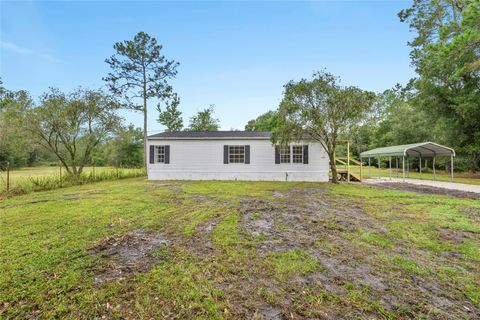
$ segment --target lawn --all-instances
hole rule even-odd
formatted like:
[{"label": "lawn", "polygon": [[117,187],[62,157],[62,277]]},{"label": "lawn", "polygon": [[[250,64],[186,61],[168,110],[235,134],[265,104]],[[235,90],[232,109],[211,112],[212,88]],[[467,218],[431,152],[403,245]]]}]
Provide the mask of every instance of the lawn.
[{"label": "lawn", "polygon": [[[466,172],[454,172],[454,182],[467,184],[480,185],[480,174],[474,174]],[[432,170],[430,167],[427,172],[422,172],[422,175],[418,172],[410,171],[406,177],[416,179],[433,180],[433,175]],[[371,166],[370,168],[367,166],[362,166],[362,176],[365,178],[377,178],[379,174],[378,167]],[[436,180],[440,181],[444,181],[451,182],[451,177],[450,173],[443,170],[436,170]],[[395,163],[392,159],[392,167],[391,176],[395,178],[395,177],[402,178],[401,162],[399,165],[398,175],[395,168]],[[390,177],[390,169],[382,167],[380,171],[380,177]],[[360,166],[350,166],[350,170],[354,173],[359,175],[360,171]],[[346,170],[346,167],[343,165],[339,165],[336,167],[340,170]]]},{"label": "lawn", "polygon": [[265,319],[338,318],[383,319],[405,318],[476,319],[480,313],[480,204],[478,200],[412,193],[358,185],[279,182],[148,182],[141,178],[103,182],[19,196],[0,201],[0,318],[73,318],[140,319],[144,318],[203,319]]}]

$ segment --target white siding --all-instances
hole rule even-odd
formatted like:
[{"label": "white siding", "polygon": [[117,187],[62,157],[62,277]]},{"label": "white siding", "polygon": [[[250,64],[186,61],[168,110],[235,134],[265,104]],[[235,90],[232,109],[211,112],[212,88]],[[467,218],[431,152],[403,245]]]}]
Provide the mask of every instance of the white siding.
[{"label": "white siding", "polygon": [[[148,165],[148,180],[256,180],[279,181],[328,181],[329,162],[327,155],[319,143],[297,143],[309,146],[308,164],[275,164],[275,149],[269,140],[247,139],[150,139],[147,145],[170,145],[170,164],[158,163]],[[250,145],[250,164],[224,164],[223,145]]]}]

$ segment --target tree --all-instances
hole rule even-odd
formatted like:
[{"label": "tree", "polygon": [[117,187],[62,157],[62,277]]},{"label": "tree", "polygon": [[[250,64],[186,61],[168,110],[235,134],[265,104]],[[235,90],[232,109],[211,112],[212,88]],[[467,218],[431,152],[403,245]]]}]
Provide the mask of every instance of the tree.
[{"label": "tree", "polygon": [[143,162],[143,133],[141,128],[136,128],[132,125],[125,128],[123,126],[116,130],[115,134],[109,141],[107,145],[108,155],[108,163],[112,165],[119,165],[129,167],[135,167],[142,166]]},{"label": "tree", "polygon": [[[134,39],[115,43],[114,48],[117,53],[104,61],[111,66],[112,71],[102,80],[106,81],[108,86],[112,93],[123,98],[125,108],[143,112],[144,118],[143,132],[144,132],[144,163],[146,167],[147,155],[147,101],[151,98],[157,98],[162,100],[171,95],[172,89],[167,80],[176,77],[178,63],[174,61],[169,61],[161,54],[162,46],[158,44],[156,39],[143,32],[140,32],[135,35]],[[135,99],[141,99],[143,103],[139,104],[135,103]]]},{"label": "tree", "polygon": [[159,117],[157,121],[166,127],[166,131],[181,131],[183,127],[182,111],[178,110],[178,106],[180,103],[180,99],[175,93],[172,97],[171,102],[166,102],[166,109],[162,111],[159,104],[157,108],[159,112]]},{"label": "tree", "polygon": [[416,31],[416,37],[408,44],[412,47],[411,60],[419,76],[414,81],[416,96],[412,99],[412,103],[418,106],[428,114],[432,125],[442,132],[442,138],[439,142],[455,147],[457,153],[468,157],[471,171],[478,169],[480,158],[480,109],[478,105],[480,98],[480,9],[478,0],[415,0],[412,7],[398,13],[401,21],[407,22],[412,30]]},{"label": "tree", "polygon": [[209,105],[211,106],[200,111],[195,115],[190,118],[190,123],[188,129],[190,131],[217,131],[220,127],[218,119],[213,117],[214,109],[214,105]]},{"label": "tree", "polygon": [[332,182],[337,183],[338,179],[335,161],[335,154],[340,135],[347,132],[365,118],[375,101],[375,94],[352,86],[346,87],[340,87],[338,78],[329,73],[323,71],[314,73],[312,80],[303,79],[298,82],[291,81],[284,86],[284,97],[280,104],[278,111],[280,119],[280,125],[272,132],[272,142],[281,145],[288,145],[291,141],[310,140],[318,141],[329,156],[332,175]]},{"label": "tree", "polygon": [[269,111],[259,116],[255,119],[248,121],[247,125],[245,126],[245,130],[248,131],[273,131],[277,126],[279,121],[277,112],[275,111]]},{"label": "tree", "polygon": [[40,105],[29,110],[26,117],[26,128],[37,138],[37,142],[55,155],[69,174],[78,179],[89,159],[91,152],[114,131],[121,125],[121,120],[116,113],[119,107],[118,102],[112,97],[99,90],[90,90],[80,88],[67,95],[57,89],[51,89],[40,98]]},{"label": "tree", "polygon": [[18,167],[26,165],[33,165],[38,158],[40,151],[37,144],[32,141],[31,136],[24,127],[23,122],[26,112],[33,104],[31,97],[26,91],[10,91],[3,88],[0,81],[0,166],[5,166],[7,162],[13,167]]}]

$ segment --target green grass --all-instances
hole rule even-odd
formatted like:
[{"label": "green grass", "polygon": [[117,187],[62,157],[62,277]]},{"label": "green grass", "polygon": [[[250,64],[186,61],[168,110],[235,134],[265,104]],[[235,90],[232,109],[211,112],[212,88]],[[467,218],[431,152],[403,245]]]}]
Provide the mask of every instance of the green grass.
[{"label": "green grass", "polygon": [[[467,184],[480,185],[480,175],[476,174],[472,174],[465,172],[454,172],[454,182]],[[406,177],[413,179],[433,180],[433,174],[431,168],[426,172],[422,172],[422,173],[410,171]],[[369,169],[368,165],[366,166],[362,166],[362,176],[365,178],[376,178],[379,176],[379,172],[378,167],[371,166]],[[440,181],[451,182],[451,176],[449,172],[448,173],[442,170],[436,170],[436,180]],[[394,178],[402,178],[401,166],[397,174],[395,167],[392,167],[391,176]],[[382,167],[380,171],[380,177],[390,177],[390,169]],[[354,173],[360,176],[360,166],[351,165],[350,170]],[[336,169],[342,170],[346,170],[346,167],[343,165],[338,165]],[[392,163],[392,166],[396,165]]]},{"label": "green grass", "polygon": [[[8,196],[31,193],[32,192],[50,190],[71,186],[75,184],[83,184],[101,181],[128,178],[145,176],[145,172],[143,169],[131,168],[97,167],[85,167],[80,177],[79,181],[75,181],[68,176],[64,168],[44,166],[42,167],[29,167],[10,171],[7,178],[7,171],[0,171],[0,196]],[[9,189],[7,193],[7,179],[9,182]]]},{"label": "green grass", "polygon": [[[148,182],[141,178],[102,182],[28,194],[0,200],[0,318],[69,318],[73,319],[112,318],[159,318],[194,319],[252,318],[268,306],[289,312],[297,318],[319,318],[326,313],[330,315],[340,314],[348,318],[446,318],[442,311],[427,308],[436,302],[422,291],[415,291],[419,285],[431,284],[430,290],[439,289],[438,296],[453,299],[458,308],[451,318],[461,317],[465,306],[476,312],[480,309],[480,202],[473,200],[382,189],[350,184],[332,185],[309,183],[219,181]],[[332,211],[323,212],[311,227],[319,239],[314,243],[305,242],[305,247],[286,248],[271,252],[261,249],[265,241],[279,241],[275,238],[251,236],[243,227],[242,201],[245,197],[276,201],[282,206],[287,204],[272,196],[273,191],[303,190],[312,187],[327,188]],[[89,250],[109,237],[119,236],[138,228],[163,233],[172,245],[152,253],[160,259],[153,268],[117,280],[95,285],[93,279],[97,266],[103,263],[101,258],[90,255]],[[275,235],[290,231],[300,240],[302,231],[293,224],[276,225]],[[362,281],[365,272],[372,272],[374,279],[385,279],[386,292],[382,291],[372,283]],[[341,209],[362,208],[356,220],[341,220]],[[319,260],[318,256],[341,262],[337,270]],[[200,233],[199,228],[210,222],[212,230],[207,234]],[[251,222],[262,216],[254,211]],[[338,271],[335,277],[330,275],[331,271]],[[386,301],[395,305],[387,308]],[[312,201],[306,198],[297,201]]]},{"label": "green grass", "polygon": [[272,269],[274,276],[278,278],[283,280],[289,276],[298,274],[303,275],[316,271],[321,271],[322,268],[318,261],[311,257],[309,253],[299,249],[295,249],[284,252],[270,255],[266,260],[266,264]]}]

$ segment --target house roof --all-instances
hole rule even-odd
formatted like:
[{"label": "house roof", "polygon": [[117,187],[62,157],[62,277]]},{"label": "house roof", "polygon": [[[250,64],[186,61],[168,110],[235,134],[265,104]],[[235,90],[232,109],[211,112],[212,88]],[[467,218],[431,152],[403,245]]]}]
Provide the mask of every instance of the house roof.
[{"label": "house roof", "polygon": [[390,156],[419,156],[423,157],[444,156],[448,156],[452,155],[455,156],[455,152],[453,149],[431,142],[422,142],[424,143],[419,143],[386,147],[373,149],[368,151],[362,152],[360,155],[361,158],[373,157]]},{"label": "house roof", "polygon": [[148,136],[148,139],[270,139],[270,132],[250,131],[175,131],[173,132],[164,132]]}]

